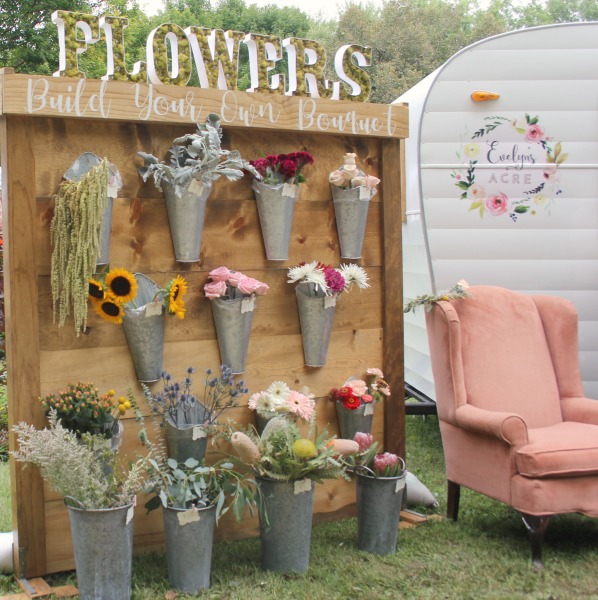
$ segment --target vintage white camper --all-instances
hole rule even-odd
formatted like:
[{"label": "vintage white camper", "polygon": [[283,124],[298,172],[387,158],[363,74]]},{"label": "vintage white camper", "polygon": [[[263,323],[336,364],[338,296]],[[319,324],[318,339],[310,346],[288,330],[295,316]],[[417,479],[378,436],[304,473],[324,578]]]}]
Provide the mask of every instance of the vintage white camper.
[{"label": "vintage white camper", "polygon": [[[407,142],[407,221],[403,226],[405,298],[452,287],[461,278],[472,284],[499,285],[527,293],[554,294],[574,301],[580,316],[580,364],[586,395],[598,399],[598,21],[533,28],[492,37],[467,47],[396,101],[410,103],[410,138]],[[422,313],[405,315],[405,382],[433,398],[434,393],[424,321]],[[475,102],[471,95],[476,91],[491,92],[495,99]]]}]

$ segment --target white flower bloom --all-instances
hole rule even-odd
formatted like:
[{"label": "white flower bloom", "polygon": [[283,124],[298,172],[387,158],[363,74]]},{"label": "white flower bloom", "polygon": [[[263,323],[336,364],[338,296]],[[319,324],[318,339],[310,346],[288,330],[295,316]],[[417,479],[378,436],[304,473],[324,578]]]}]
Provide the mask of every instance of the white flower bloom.
[{"label": "white flower bloom", "polygon": [[256,404],[256,409],[261,412],[275,412],[278,404],[277,399],[271,395],[266,392],[262,392],[257,399]]},{"label": "white flower bloom", "polygon": [[274,381],[265,392],[278,399],[286,400],[289,396],[291,390],[287,384],[281,381]]},{"label": "white flower bloom", "polygon": [[365,270],[357,264],[344,264],[340,266],[340,271],[346,282],[349,288],[354,282],[358,287],[362,289],[370,287],[368,280],[368,276]]},{"label": "white flower bloom", "polygon": [[289,268],[288,273],[288,283],[292,283],[303,280],[306,281],[310,281],[309,277],[317,270],[317,261],[312,262],[301,265],[295,267]]},{"label": "white flower bloom", "polygon": [[311,283],[315,284],[316,290],[319,286],[327,293],[328,287],[326,281],[324,272],[318,269],[316,269],[307,276],[305,277],[305,281]]}]

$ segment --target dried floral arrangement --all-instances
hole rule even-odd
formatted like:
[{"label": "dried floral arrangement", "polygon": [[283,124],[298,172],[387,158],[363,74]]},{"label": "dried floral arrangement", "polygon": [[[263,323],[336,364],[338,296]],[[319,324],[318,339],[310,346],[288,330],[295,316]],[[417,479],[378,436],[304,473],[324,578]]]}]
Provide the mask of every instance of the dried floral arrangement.
[{"label": "dried floral arrangement", "polygon": [[404,314],[415,310],[416,308],[423,305],[428,313],[432,308],[433,304],[440,301],[446,301],[470,297],[469,286],[466,280],[461,280],[447,291],[435,295],[425,294],[410,300],[404,305]]}]

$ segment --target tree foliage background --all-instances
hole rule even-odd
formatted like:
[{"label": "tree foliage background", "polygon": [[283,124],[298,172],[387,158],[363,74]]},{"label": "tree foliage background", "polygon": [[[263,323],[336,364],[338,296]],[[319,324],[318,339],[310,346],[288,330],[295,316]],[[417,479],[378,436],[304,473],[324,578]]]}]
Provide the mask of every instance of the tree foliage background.
[{"label": "tree foliage background", "polygon": [[[50,74],[58,68],[58,30],[51,21],[51,13],[57,9],[99,14],[121,15],[130,18],[125,34],[128,66],[145,58],[145,42],[150,31],[161,23],[172,22],[184,28],[190,25],[276,35],[282,37],[292,36],[316,40],[325,45],[330,66],[336,49],[343,44],[352,43],[373,47],[373,60],[370,70],[373,86],[370,101],[387,103],[392,101],[442,64],[455,53],[469,44],[493,35],[521,28],[555,23],[598,20],[598,2],[594,0],[531,0],[523,6],[516,6],[509,0],[494,0],[482,9],[477,0],[387,0],[381,9],[367,3],[348,0],[336,21],[318,20],[296,8],[281,8],[273,4],[263,7],[245,4],[243,0],[166,0],[164,10],[151,17],[146,16],[134,0],[0,0],[0,66],[9,66],[22,73]],[[101,41],[89,47],[80,59],[81,69],[90,77],[99,79],[105,72],[105,46]],[[242,43],[240,56],[239,89],[248,88],[247,51]],[[282,60],[279,69],[284,72],[285,66]],[[197,85],[197,76],[190,82]]]}]

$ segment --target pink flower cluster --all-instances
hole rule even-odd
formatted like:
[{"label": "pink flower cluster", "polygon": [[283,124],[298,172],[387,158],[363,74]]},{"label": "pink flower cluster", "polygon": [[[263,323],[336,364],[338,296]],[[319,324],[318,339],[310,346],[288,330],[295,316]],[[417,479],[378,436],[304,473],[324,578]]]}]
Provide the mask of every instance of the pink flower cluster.
[{"label": "pink flower cluster", "polygon": [[358,443],[359,447],[359,452],[362,453],[369,449],[372,444],[374,440],[371,433],[357,432],[354,437],[354,441]]},{"label": "pink flower cluster", "polygon": [[387,452],[382,453],[384,454],[378,454],[374,457],[372,467],[373,471],[377,474],[383,476],[389,476],[390,472],[396,468],[399,463],[399,459],[397,455]]},{"label": "pink flower cluster", "polygon": [[266,390],[255,393],[248,399],[248,407],[263,416],[268,417],[274,414],[290,414],[307,422],[311,420],[315,410],[315,402],[312,394],[304,389],[304,393],[289,388],[284,384],[280,382],[275,382]]},{"label": "pink flower cluster", "polygon": [[368,368],[366,372],[370,377],[370,384],[361,379],[349,378],[340,389],[332,388],[329,394],[329,399],[334,402],[338,401],[342,403],[344,407],[353,410],[359,409],[362,405],[380,401],[383,396],[390,396],[390,391],[389,386],[383,378],[383,374],[381,370],[377,368]]},{"label": "pink flower cluster", "polygon": [[263,295],[269,291],[269,286],[265,283],[253,278],[247,276],[240,272],[228,269],[227,267],[222,266],[212,270],[209,274],[210,281],[205,284],[204,289],[205,296],[210,299],[225,297],[232,299],[242,296]]},{"label": "pink flower cluster", "polygon": [[314,157],[308,152],[303,151],[299,151],[288,154],[269,155],[264,158],[259,158],[249,162],[262,177],[264,183],[274,185],[285,183],[297,184],[306,181],[301,172],[304,166],[314,163]]}]

